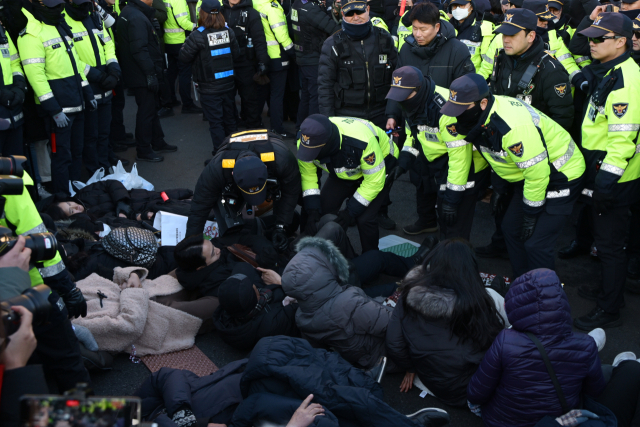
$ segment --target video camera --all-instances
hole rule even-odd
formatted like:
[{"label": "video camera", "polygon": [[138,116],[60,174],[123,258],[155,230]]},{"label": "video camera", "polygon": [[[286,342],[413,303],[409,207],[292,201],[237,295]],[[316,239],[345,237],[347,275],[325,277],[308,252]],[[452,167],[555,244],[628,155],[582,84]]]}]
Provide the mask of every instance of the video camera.
[{"label": "video camera", "polygon": [[24,189],[22,177],[24,172],[22,165],[28,160],[23,156],[10,156],[8,157],[0,157],[0,196],[9,195],[21,195]]},{"label": "video camera", "polygon": [[[243,210],[247,202],[242,197],[232,192],[233,186],[227,186],[222,196],[213,207],[214,212],[219,231],[219,235],[230,234],[240,230],[245,226],[245,218],[253,218],[255,213],[252,206],[246,206],[246,217]],[[275,202],[279,201],[281,197],[281,193],[277,179],[268,178],[267,181],[267,199]]]},{"label": "video camera", "polygon": [[0,302],[0,318],[3,323],[5,337],[13,334],[20,327],[20,316],[10,308],[16,306],[21,306],[30,311],[33,315],[32,325],[36,326],[44,324],[48,319],[51,306],[48,300],[51,289],[45,285],[39,285],[25,290],[22,294],[4,301]]},{"label": "video camera", "polygon": [[[57,241],[55,237],[52,233],[47,232],[45,233],[35,233],[23,236],[25,239],[25,247],[29,248],[32,251],[30,263],[33,264],[54,258],[57,252]],[[8,228],[0,226],[0,256],[4,255],[14,247],[17,241],[18,237],[14,236],[11,230]]]}]

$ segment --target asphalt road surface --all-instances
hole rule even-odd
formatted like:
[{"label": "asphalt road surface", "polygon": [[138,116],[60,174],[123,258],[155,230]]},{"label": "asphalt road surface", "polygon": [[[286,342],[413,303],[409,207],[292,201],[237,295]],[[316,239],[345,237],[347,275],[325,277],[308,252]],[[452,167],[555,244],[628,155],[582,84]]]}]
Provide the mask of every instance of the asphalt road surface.
[{"label": "asphalt road surface", "polygon": [[[202,121],[202,115],[182,114],[177,106],[175,116],[161,120],[167,143],[179,146],[178,152],[165,154],[165,161],[161,163],[138,162],[138,170],[140,175],[155,185],[156,190],[181,187],[193,189],[207,159],[211,157],[212,146],[207,122]],[[443,404],[433,397],[419,398],[420,391],[415,388],[407,393],[400,393],[399,388],[403,374],[385,375],[382,382],[386,401],[399,412],[408,414],[424,407],[438,407],[446,409],[450,413],[453,426],[482,426],[481,420],[465,409],[453,408]],[[571,260],[557,260],[556,271],[563,282],[570,301],[574,318],[583,315],[592,309],[594,303],[583,299],[577,295],[577,288],[584,284],[595,285],[601,278],[599,263],[588,256],[584,256]],[[607,330],[607,344],[600,354],[603,363],[612,363],[614,356],[623,351],[633,351],[640,356],[640,330],[637,314],[640,310],[640,296],[625,292],[626,307],[622,312],[623,326]],[[115,360],[113,370],[106,372],[92,373],[96,395],[131,395],[150,373],[142,363],[136,364],[130,361],[127,355],[121,354]],[[390,234],[396,234],[420,243],[426,235],[412,237],[403,234],[402,227],[411,224],[417,219],[414,187],[409,183],[407,174],[395,183],[391,196],[393,202],[388,213],[397,223],[397,230],[389,232],[381,229],[380,237]],[[236,359],[247,357],[247,353],[238,351],[227,345],[214,332],[197,338],[196,344],[219,368]],[[488,203],[478,202],[470,242],[475,246],[484,246],[490,242],[490,237],[495,227]],[[487,259],[479,258],[480,271],[510,276],[511,270],[508,259]],[[134,132],[136,107],[133,97],[126,97],[125,122],[128,131]],[[573,217],[559,238],[557,248],[565,246],[572,240],[575,230]],[[359,250],[359,241],[356,228],[352,227],[349,232],[354,247]],[[119,156],[135,161],[135,149],[133,148]],[[295,123],[285,122],[285,128],[293,134]],[[380,277],[380,283],[390,282],[389,278]],[[287,141],[293,150],[295,141]],[[262,119],[267,123],[269,118],[265,115]],[[130,171],[131,165],[125,168]]]}]

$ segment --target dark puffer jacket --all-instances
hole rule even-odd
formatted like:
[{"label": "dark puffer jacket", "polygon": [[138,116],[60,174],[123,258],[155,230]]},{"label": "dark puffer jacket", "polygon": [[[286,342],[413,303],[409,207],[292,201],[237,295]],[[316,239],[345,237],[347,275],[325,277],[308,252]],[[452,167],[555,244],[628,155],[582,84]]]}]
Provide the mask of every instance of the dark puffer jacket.
[{"label": "dark puffer jacket", "polygon": [[596,344],[592,338],[584,334],[572,332],[570,306],[556,273],[547,269],[538,269],[527,273],[516,279],[505,298],[506,311],[513,328],[502,331],[488,351],[468,387],[467,398],[473,404],[481,404],[483,421],[486,426],[515,426],[524,427],[533,426],[546,415],[557,417],[563,413],[559,399],[538,349],[525,332],[530,332],[538,338],[545,348],[566,398],[568,406],[572,408],[580,408],[581,393],[597,397],[605,386]]},{"label": "dark puffer jacket", "polygon": [[347,260],[329,240],[312,237],[301,239],[296,248],[298,253],[288,264],[282,276],[282,287],[286,294],[298,300],[299,306],[296,316],[296,322],[304,338],[318,345],[334,348],[340,355],[353,364],[366,368],[372,367],[384,353],[384,347],[387,325],[391,316],[391,311],[368,297],[362,289],[346,285],[349,276]]}]

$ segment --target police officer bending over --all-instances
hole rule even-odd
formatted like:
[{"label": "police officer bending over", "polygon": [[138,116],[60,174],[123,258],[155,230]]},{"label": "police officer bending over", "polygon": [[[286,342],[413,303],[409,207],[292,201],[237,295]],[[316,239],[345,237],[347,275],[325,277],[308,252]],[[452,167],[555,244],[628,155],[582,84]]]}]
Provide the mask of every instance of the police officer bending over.
[{"label": "police officer bending over", "polygon": [[240,132],[229,136],[203,171],[196,185],[187,226],[187,236],[202,233],[211,210],[224,195],[233,194],[236,199],[245,200],[249,206],[258,206],[268,198],[274,201],[274,213],[276,224],[271,240],[276,248],[283,251],[287,244],[287,239],[284,228],[292,223],[295,209],[299,198],[301,185],[300,172],[295,157],[283,142],[274,135],[264,129]]},{"label": "police officer bending over", "polygon": [[[346,117],[336,117],[328,118],[319,114],[308,117],[301,125],[297,154],[302,177],[303,205],[309,216],[305,230],[306,235],[315,235],[315,224],[320,218],[320,214],[337,214],[336,222],[345,229],[355,221],[357,224],[363,253],[378,248],[379,231],[376,217],[390,190],[391,183],[385,184],[386,164],[391,170],[397,161],[398,149],[383,130],[364,120]],[[320,191],[317,167],[329,173],[329,177]],[[350,197],[345,210],[338,211],[346,197]]]},{"label": "police officer bending over", "polygon": [[518,99],[491,94],[484,78],[478,74],[470,74],[453,81],[450,90],[449,99],[441,111],[443,115],[458,119],[454,123],[461,138],[472,143],[493,169],[494,195],[504,194],[509,186],[514,194],[509,203],[503,196],[492,199],[494,210],[506,210],[502,226],[514,277],[536,268],[554,269],[556,240],[572,211],[573,206],[580,192],[585,166],[584,159],[569,133],[543,113]]}]

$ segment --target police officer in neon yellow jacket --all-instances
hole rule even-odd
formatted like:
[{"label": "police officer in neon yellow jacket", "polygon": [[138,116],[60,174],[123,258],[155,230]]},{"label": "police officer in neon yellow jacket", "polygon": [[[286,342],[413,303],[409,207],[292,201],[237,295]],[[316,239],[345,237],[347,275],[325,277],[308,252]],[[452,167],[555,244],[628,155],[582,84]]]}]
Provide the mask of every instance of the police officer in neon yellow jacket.
[{"label": "police officer in neon yellow jacket", "polygon": [[599,82],[593,80],[589,81],[589,100],[586,113],[582,123],[582,147],[587,167],[584,194],[586,203],[592,205],[593,234],[602,268],[602,285],[597,289],[589,290],[597,300],[596,308],[587,315],[575,320],[574,325],[583,330],[595,327],[617,326],[621,324],[619,311],[624,300],[623,296],[626,274],[625,238],[629,229],[629,206],[640,200],[640,162],[638,140],[640,129],[640,86],[640,69],[630,56],[630,43],[633,33],[632,21],[621,13],[599,13],[592,25],[579,33],[583,36],[590,37],[591,55],[605,74]]},{"label": "police officer in neon yellow jacket", "polygon": [[91,67],[87,76],[99,107],[94,111],[85,110],[85,129],[83,153],[83,163],[91,175],[102,166],[106,171],[110,167],[109,158],[109,140],[111,120],[111,105],[112,93],[122,75],[115,52],[115,44],[110,35],[103,26],[102,20],[93,7],[91,0],[74,0],[66,5],[65,20],[73,32],[74,45],[80,59]]},{"label": "police officer in neon yellow jacket", "polygon": [[[569,25],[573,18],[567,13],[563,13],[564,2],[569,6],[569,2],[565,0],[551,0],[548,2],[549,10],[555,17],[553,21],[553,28],[558,38],[562,40],[563,44],[567,47],[568,51],[569,44],[576,30]],[[581,69],[590,64],[591,64],[591,58],[587,55],[578,55],[572,54],[575,64]],[[551,47],[552,51],[555,48]]]},{"label": "police officer in neon yellow jacket", "polygon": [[[337,214],[336,222],[345,229],[355,221],[358,227],[362,249],[362,253],[378,248],[379,231],[376,217],[390,190],[390,183],[385,184],[386,164],[393,168],[398,156],[398,149],[385,132],[368,121],[362,119],[347,117],[335,117],[329,118],[320,114],[314,114],[305,119],[301,125],[297,154],[301,174],[303,195],[303,206],[308,215],[305,233],[311,235],[315,234],[314,226],[322,214]],[[318,168],[329,173],[329,177],[320,191],[319,186]],[[349,198],[346,209],[338,212],[345,198]]]},{"label": "police officer in neon yellow jacket", "polygon": [[[514,277],[536,268],[555,268],[555,243],[560,232],[571,214],[573,206],[580,192],[585,166],[584,158],[569,134],[557,123],[536,109],[515,98],[492,95],[484,78],[477,74],[469,74],[454,81],[451,86],[448,100],[441,111],[444,115],[457,118],[455,126],[457,133],[476,147],[495,172],[493,183],[495,197],[491,204],[498,210],[506,209],[502,226]],[[512,196],[509,203],[506,196],[509,191]]]},{"label": "police officer in neon yellow jacket", "polygon": [[421,151],[427,159],[426,169],[428,173],[421,179],[435,184],[438,195],[438,215],[441,239],[460,237],[469,240],[476,202],[482,182],[487,180],[489,171],[486,162],[480,157],[473,158],[472,145],[459,136],[455,128],[455,119],[440,115],[440,110],[445,103],[448,93],[446,89],[436,86],[432,79],[424,76],[417,67],[405,66],[394,71],[392,86],[386,98],[399,102],[406,120],[407,139],[400,154],[398,166],[388,173],[390,180],[394,180],[411,168]]},{"label": "police officer in neon yellow jacket", "polygon": [[482,60],[482,53],[487,52],[493,38],[494,25],[490,22],[483,19],[483,15],[475,10],[475,2],[472,0],[453,0],[450,4],[449,9],[453,16],[449,21],[456,30],[457,34],[456,38],[464,43],[467,47],[476,70],[480,68]]},{"label": "police officer in neon yellow jacket", "polygon": [[267,49],[270,61],[268,65],[268,74],[270,82],[270,88],[266,85],[260,86],[261,106],[266,100],[267,90],[269,88],[271,129],[285,138],[293,138],[293,135],[286,133],[283,124],[283,110],[284,94],[287,81],[287,71],[295,59],[295,51],[293,42],[289,36],[287,22],[283,8],[277,0],[253,0],[253,7],[259,12],[261,17],[267,44]]},{"label": "police officer in neon yellow jacket", "polygon": [[51,161],[53,192],[69,193],[69,181],[80,180],[82,164],[82,149],[84,133],[84,109],[97,109],[97,103],[86,76],[91,67],[80,60],[75,49],[71,30],[62,17],[64,6],[63,0],[43,0],[43,2],[24,3],[23,12],[29,22],[18,38],[18,48],[23,67],[28,81],[33,88],[40,113],[49,116],[45,121],[47,132],[52,134],[51,143],[53,152]]}]

